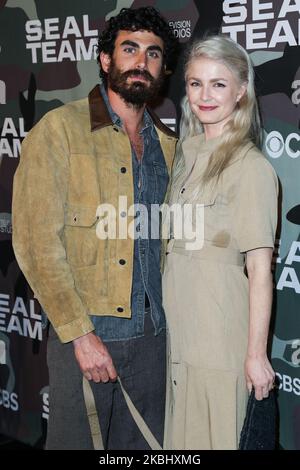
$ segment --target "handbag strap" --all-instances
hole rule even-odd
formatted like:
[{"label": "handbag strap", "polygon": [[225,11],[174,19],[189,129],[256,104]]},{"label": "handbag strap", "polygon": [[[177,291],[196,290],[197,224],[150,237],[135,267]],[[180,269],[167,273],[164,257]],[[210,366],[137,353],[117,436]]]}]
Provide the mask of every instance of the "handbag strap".
[{"label": "handbag strap", "polygon": [[[93,443],[95,450],[102,450],[104,449],[100,425],[93,393],[89,382],[83,375],[83,389],[84,399],[86,407]],[[119,375],[117,379],[124,397],[126,403],[134,421],[145,439],[152,450],[162,450],[162,448],[139,412],[136,408],[122,384]]]},{"label": "handbag strap", "polygon": [[93,444],[94,450],[104,450],[104,448],[101,431],[97,411],[96,409],[94,397],[89,381],[83,376],[83,392],[87,413]]}]

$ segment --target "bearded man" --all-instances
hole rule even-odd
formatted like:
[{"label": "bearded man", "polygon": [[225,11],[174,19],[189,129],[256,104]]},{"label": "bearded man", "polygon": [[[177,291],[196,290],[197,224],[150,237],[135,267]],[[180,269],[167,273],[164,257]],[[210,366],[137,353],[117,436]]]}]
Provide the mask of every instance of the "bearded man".
[{"label": "bearded man", "polygon": [[[160,239],[151,235],[151,208],[159,206],[164,201],[176,140],[174,133],[164,125],[146,105],[157,97],[165,77],[169,60],[175,50],[176,42],[168,24],[153,7],[122,9],[118,15],[110,19],[105,30],[99,36],[98,47],[101,83],[92,90],[87,98],[67,104],[46,114],[23,141],[20,164],[15,175],[13,201],[13,245],[18,262],[50,322],[47,352],[50,386],[50,409],[46,449],[92,449],[97,439],[95,429],[100,425],[104,449],[149,449],[148,443],[128,408],[124,395],[128,394],[137,411],[158,442],[162,444],[165,398],[165,318],[161,299]],[[97,414],[96,424],[82,387],[83,377],[89,381]],[[133,237],[110,228],[113,213],[118,229],[128,222],[133,224]],[[135,208],[132,213],[120,206],[120,200]]]}]

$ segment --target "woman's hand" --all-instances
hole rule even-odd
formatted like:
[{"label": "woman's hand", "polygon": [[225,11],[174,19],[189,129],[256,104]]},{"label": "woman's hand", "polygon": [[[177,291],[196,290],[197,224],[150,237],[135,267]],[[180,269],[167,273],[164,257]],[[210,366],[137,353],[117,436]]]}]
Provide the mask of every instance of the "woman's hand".
[{"label": "woman's hand", "polygon": [[247,387],[250,393],[253,386],[255,390],[255,397],[258,401],[268,397],[269,391],[273,388],[274,384],[275,377],[275,373],[266,355],[261,356],[253,357],[248,356],[246,357],[245,366],[245,375]]}]

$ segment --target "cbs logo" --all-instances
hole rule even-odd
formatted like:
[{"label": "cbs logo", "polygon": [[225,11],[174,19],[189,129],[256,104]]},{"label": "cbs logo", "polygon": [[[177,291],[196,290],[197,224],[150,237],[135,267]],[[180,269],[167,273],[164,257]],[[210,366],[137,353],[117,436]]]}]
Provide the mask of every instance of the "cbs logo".
[{"label": "cbs logo", "polygon": [[[284,152],[292,159],[298,158],[300,155],[299,143],[300,139],[300,135],[294,132],[288,135],[285,139],[280,132],[276,131],[271,131],[267,136],[265,142],[265,148],[267,153],[271,158],[276,159],[282,156]],[[298,150],[296,148],[298,142]]]}]

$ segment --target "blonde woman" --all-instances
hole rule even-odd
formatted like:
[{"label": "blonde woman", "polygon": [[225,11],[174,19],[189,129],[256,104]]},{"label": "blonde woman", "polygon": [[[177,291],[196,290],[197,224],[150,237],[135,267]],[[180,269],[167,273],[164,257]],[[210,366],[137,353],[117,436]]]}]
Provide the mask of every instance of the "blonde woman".
[{"label": "blonde woman", "polygon": [[[245,50],[230,39],[220,36],[214,36],[193,44],[188,54],[185,71],[186,88],[181,125],[181,132],[170,190],[169,207],[176,204],[183,209],[189,204],[193,206],[192,221],[196,237],[203,233],[202,246],[192,245],[190,237],[185,236],[185,217],[174,218],[170,231],[171,239],[168,244],[163,281],[164,306],[170,335],[171,355],[171,392],[166,418],[165,447],[171,449],[237,449],[249,392],[254,386],[256,399],[261,400],[268,396],[274,380],[274,373],[266,353],[272,298],[272,284],[271,263],[277,219],[277,177],[272,167],[257,148],[260,126],[254,87],[253,68]],[[178,219],[183,221],[182,237],[176,236]],[[195,218],[198,210],[202,217]]]}]

